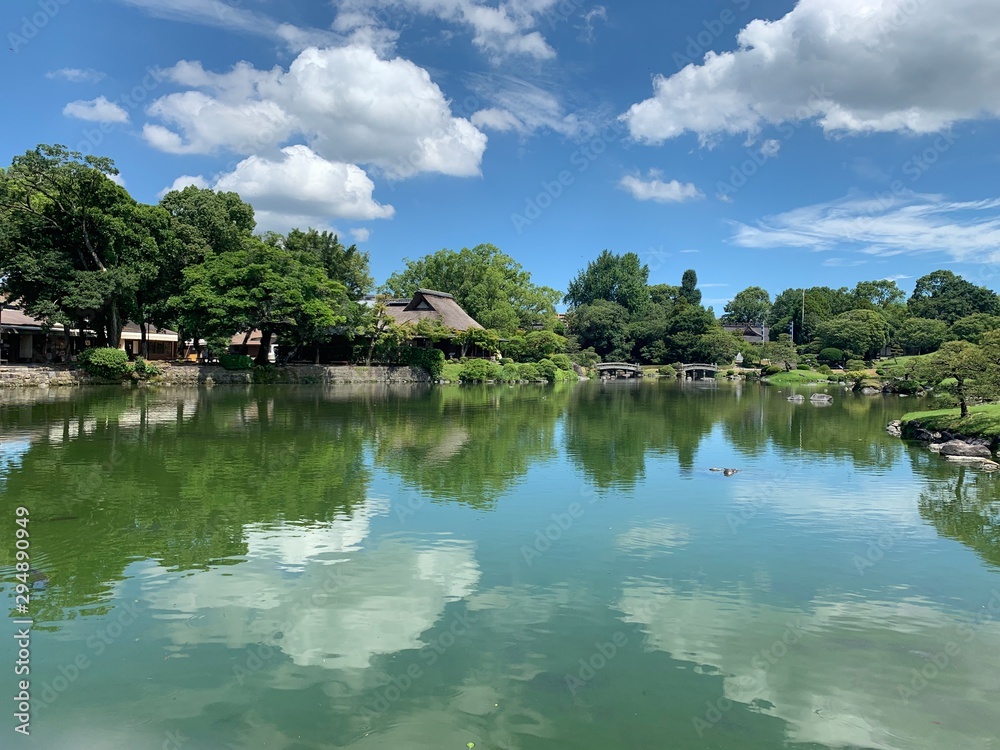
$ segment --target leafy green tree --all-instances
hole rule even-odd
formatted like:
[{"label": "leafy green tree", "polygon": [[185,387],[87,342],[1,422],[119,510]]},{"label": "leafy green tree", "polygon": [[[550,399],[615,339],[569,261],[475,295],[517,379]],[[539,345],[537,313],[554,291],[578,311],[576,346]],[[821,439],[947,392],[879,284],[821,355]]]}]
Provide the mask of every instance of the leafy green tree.
[{"label": "leafy green tree", "polygon": [[794,369],[799,360],[795,347],[789,334],[780,334],[776,340],[773,340],[764,345],[764,353],[766,357],[774,365],[782,367],[787,371]]},{"label": "leafy green tree", "polygon": [[158,273],[159,250],[149,227],[148,214],[126,191],[109,178],[119,173],[110,159],[68,151],[62,146],[39,145],[36,149],[14,158],[10,167],[0,171],[0,267],[3,288],[11,300],[21,301],[27,312],[44,321],[95,329],[99,344],[117,347],[127,316],[136,310],[138,288]]},{"label": "leafy green tree", "polygon": [[722,320],[729,324],[755,324],[764,322],[768,319],[771,309],[771,301],[769,293],[764,289],[758,286],[751,286],[736,294],[734,298],[725,306]]},{"label": "leafy green tree", "polygon": [[471,328],[455,335],[454,340],[461,347],[460,356],[465,357],[470,347],[474,345],[487,352],[492,355],[499,351],[500,343],[500,336],[497,332],[486,329]]},{"label": "leafy green tree", "polygon": [[922,354],[936,350],[949,338],[948,327],[943,321],[920,318],[908,318],[896,333],[896,340],[906,353],[913,354]]},{"label": "leafy green tree", "polygon": [[[961,418],[968,416],[968,400],[977,395],[982,396],[983,385],[987,382],[984,376],[989,365],[987,357],[979,346],[965,341],[952,341],[944,343],[938,351],[923,359],[924,377],[932,383],[938,384],[945,379],[954,379],[955,383],[950,389],[959,402]],[[977,379],[982,380],[978,390],[973,386]]]},{"label": "leafy green tree", "polygon": [[594,349],[603,359],[629,359],[633,343],[627,336],[629,317],[628,311],[622,306],[614,302],[599,299],[591,303],[579,305],[568,316],[569,328],[579,336],[581,341]]},{"label": "leafy green tree", "polygon": [[818,361],[828,364],[837,364],[843,362],[844,358],[844,352],[837,348],[830,347],[821,350],[818,356]]},{"label": "leafy green tree", "polygon": [[421,287],[452,294],[463,308],[484,327],[508,334],[540,324],[547,328],[556,328],[558,321],[554,307],[561,297],[560,293],[550,288],[533,284],[530,275],[516,262],[493,245],[483,244],[471,249],[465,248],[458,252],[446,249],[416,260],[406,260],[406,269],[391,275],[382,290],[397,297],[409,297]]},{"label": "leafy green tree", "polygon": [[847,312],[820,324],[817,329],[817,335],[824,348],[829,347],[838,348],[855,355],[872,359],[888,343],[890,331],[889,324],[883,315],[877,311],[860,309]]},{"label": "leafy green tree", "polygon": [[938,270],[924,276],[917,280],[914,291],[908,302],[908,308],[911,316],[940,320],[950,325],[962,318],[978,313],[993,315],[1000,314],[1000,299],[992,290],[974,285],[950,271]]},{"label": "leafy green tree", "polygon": [[894,280],[879,280],[858,282],[851,292],[852,303],[855,308],[862,309],[877,309],[882,310],[901,303],[905,300],[905,293],[900,289]]},{"label": "leafy green tree", "polygon": [[605,250],[570,282],[565,298],[566,303],[575,308],[603,301],[610,302],[620,306],[631,316],[642,309],[649,300],[649,290],[647,286],[649,271],[648,266],[642,264],[637,254],[631,253],[617,255]]},{"label": "leafy green tree", "polygon": [[304,232],[298,229],[291,230],[287,236],[273,235],[265,238],[293,253],[299,254],[311,260],[311,264],[323,267],[329,278],[344,285],[351,300],[359,300],[374,287],[369,267],[369,254],[358,249],[356,245],[345,247],[339,240],[337,235],[327,231],[321,232],[311,228]]},{"label": "leafy green tree", "polygon": [[834,289],[824,286],[805,289],[805,320],[802,316],[803,289],[786,289],[774,299],[768,323],[774,331],[788,332],[794,321],[795,339],[801,343],[809,342],[818,336],[818,327],[824,322],[854,308],[852,297],[847,288]]},{"label": "leafy green tree", "polygon": [[719,328],[716,328],[708,332],[700,335],[698,342],[697,360],[701,362],[719,364],[726,364],[731,363],[744,344],[742,337],[734,335]]},{"label": "leafy green tree", "polygon": [[680,295],[688,304],[697,306],[701,304],[702,294],[697,288],[698,281],[696,272],[691,268],[683,272]]},{"label": "leafy green tree", "polygon": [[981,313],[975,313],[957,320],[951,325],[950,335],[952,339],[969,341],[977,344],[981,342],[983,334],[989,331],[1000,329],[1000,316]]}]

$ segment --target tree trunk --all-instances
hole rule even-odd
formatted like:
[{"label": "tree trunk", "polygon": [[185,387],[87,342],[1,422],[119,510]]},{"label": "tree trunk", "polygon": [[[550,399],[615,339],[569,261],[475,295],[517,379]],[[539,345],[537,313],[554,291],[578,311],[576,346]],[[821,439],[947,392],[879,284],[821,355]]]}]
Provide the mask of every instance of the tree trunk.
[{"label": "tree trunk", "polygon": [[265,365],[269,364],[269,354],[272,335],[271,331],[266,329],[262,329],[261,334],[261,342],[259,351],[255,361],[257,365]]},{"label": "tree trunk", "polygon": [[964,388],[964,383],[963,379],[958,379],[957,386],[957,392],[960,403],[960,417],[964,418],[968,416],[968,410]]},{"label": "tree trunk", "polygon": [[114,348],[119,348],[121,344],[122,323],[119,317],[117,309],[112,306],[109,312],[107,324],[107,330],[108,346]]},{"label": "tree trunk", "polygon": [[140,351],[143,358],[148,360],[149,356],[149,352],[147,332],[147,325],[144,319],[139,322],[140,332]]}]

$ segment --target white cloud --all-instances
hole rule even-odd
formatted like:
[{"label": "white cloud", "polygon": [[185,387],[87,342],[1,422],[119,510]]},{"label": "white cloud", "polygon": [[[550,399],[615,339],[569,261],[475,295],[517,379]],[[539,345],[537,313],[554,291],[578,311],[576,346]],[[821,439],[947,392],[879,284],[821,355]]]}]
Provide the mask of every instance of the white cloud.
[{"label": "white cloud", "polygon": [[598,20],[606,22],[608,17],[606,7],[598,5],[583,14],[583,25],[579,39],[589,43],[595,41],[595,22]]},{"label": "white cloud", "polygon": [[883,280],[890,281],[900,281],[910,279],[914,277],[912,275],[900,274],[896,274],[888,276]]},{"label": "white cloud", "polygon": [[360,29],[382,28],[401,11],[430,15],[444,21],[469,27],[473,34],[473,42],[478,48],[496,58],[511,56],[525,56],[540,60],[553,59],[556,53],[536,28],[541,17],[553,10],[559,0],[502,0],[495,7],[471,0],[342,0],[334,28],[345,33],[353,33]]},{"label": "white cloud", "polygon": [[841,200],[808,206],[767,218],[752,225],[737,224],[734,241],[738,245],[757,248],[791,247],[812,250],[853,250],[869,256],[891,257],[896,255],[941,252],[960,262],[994,263],[1000,261],[1000,199],[966,202],[950,201],[939,195],[903,193],[895,196],[871,197],[851,196]]},{"label": "white cloud", "polygon": [[672,203],[700,199],[704,197],[703,193],[694,185],[673,180],[666,182],[660,179],[661,175],[655,170],[651,170],[647,179],[632,175],[628,175],[622,178],[619,185],[626,190],[636,199],[642,201],[653,201],[661,203]]},{"label": "white cloud", "polygon": [[53,79],[62,79],[74,83],[95,83],[99,82],[105,78],[105,73],[91,69],[63,68],[46,73],[46,78]]},{"label": "white cloud", "polygon": [[119,105],[110,101],[104,96],[91,100],[79,100],[68,103],[63,110],[63,116],[90,121],[106,123],[128,123],[130,118],[126,110]]},{"label": "white cloud", "polygon": [[329,161],[372,165],[396,179],[427,171],[456,176],[478,175],[487,138],[466,119],[452,117],[448,100],[425,70],[402,58],[381,59],[371,47],[354,44],[338,48],[304,50],[286,71],[278,67],[265,72],[243,62],[222,75],[205,71],[199,62],[182,62],[164,73],[172,80],[193,90],[159,97],[147,110],[166,124],[146,123],[143,136],[156,148],[173,153],[209,153],[222,149],[244,154],[274,154],[283,143],[300,136],[312,150]]},{"label": "white cloud", "polygon": [[470,85],[479,97],[493,105],[475,112],[470,119],[475,126],[503,132],[515,131],[524,137],[540,130],[547,130],[568,137],[575,137],[592,133],[594,129],[593,125],[574,113],[568,115],[557,96],[528,81],[508,75],[470,76]]},{"label": "white cloud", "polygon": [[221,176],[215,183],[215,190],[236,192],[254,207],[259,226],[264,229],[287,230],[294,227],[327,226],[331,219],[342,218],[358,220],[387,219],[394,214],[394,207],[380,204],[373,199],[374,184],[363,170],[356,165],[327,161],[304,145],[282,148],[280,159],[270,159],[260,156],[249,156],[230,173]]},{"label": "white cloud", "polygon": [[780,140],[776,139],[768,139],[760,146],[760,153],[767,158],[774,158],[779,154],[782,144]]},{"label": "white cloud", "polygon": [[737,50],[719,54],[709,51],[701,65],[691,64],[671,76],[656,75],[653,97],[632,106],[623,117],[635,139],[655,144],[691,131],[705,142],[720,134],[755,133],[766,125],[814,121],[831,133],[902,132],[924,133],[940,131],[959,121],[1000,116],[1000,78],[994,74],[1000,66],[1000,17],[994,0],[954,0],[948,3],[915,2],[911,0],[800,0],[792,11],[776,21],[754,20],[739,33]]},{"label": "white cloud", "polygon": [[866,264],[868,261],[864,259],[852,259],[840,257],[831,257],[823,261],[822,265],[825,267],[854,267]]},{"label": "white cloud", "polygon": [[293,49],[299,50],[311,45],[328,44],[344,41],[341,37],[324,30],[297,27],[290,24],[280,23],[263,14],[239,7],[239,2],[231,4],[222,0],[117,0],[124,4],[142,9],[155,17],[210,26],[273,39],[283,42]]},{"label": "white cloud", "polygon": [[179,191],[189,186],[193,186],[202,189],[209,188],[209,183],[205,178],[199,175],[197,176],[184,175],[175,179],[171,185],[161,190],[156,196],[161,198],[168,193],[174,191]]},{"label": "white cloud", "polygon": [[108,177],[110,180],[120,186],[125,187],[126,183],[124,177],[119,173],[117,174],[109,174]]},{"label": "white cloud", "polygon": [[354,228],[350,230],[352,236],[356,242],[362,243],[367,242],[370,238],[371,233],[369,229],[365,228]]}]

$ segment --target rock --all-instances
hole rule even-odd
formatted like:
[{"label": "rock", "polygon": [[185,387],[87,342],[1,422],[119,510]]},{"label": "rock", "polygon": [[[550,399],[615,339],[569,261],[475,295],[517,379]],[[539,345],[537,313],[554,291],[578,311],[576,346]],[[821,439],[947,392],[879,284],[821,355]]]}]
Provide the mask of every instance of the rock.
[{"label": "rock", "polygon": [[943,443],[931,443],[928,447],[931,452],[940,453],[942,446],[943,448]]},{"label": "rock", "polygon": [[980,468],[986,463],[993,463],[992,461],[979,457],[947,455],[943,457],[950,463],[975,468]]},{"label": "rock", "polygon": [[865,386],[860,391],[861,394],[866,395],[876,395],[882,393],[881,389],[873,388],[875,387]]},{"label": "rock", "polygon": [[797,394],[786,397],[789,402],[801,402],[805,401],[804,396]]},{"label": "rock", "polygon": [[972,445],[960,440],[952,440],[943,444],[940,451],[941,455],[955,457],[970,457],[988,459],[992,459],[992,454],[988,447],[981,445]]},{"label": "rock", "polygon": [[827,394],[816,393],[810,397],[810,401],[819,402],[832,402],[833,398]]},{"label": "rock", "polygon": [[[921,441],[930,442],[935,439],[933,434],[926,430],[922,428],[917,428],[913,433],[913,438]],[[940,439],[940,436],[937,437]]]},{"label": "rock", "polygon": [[1000,470],[1000,463],[988,460],[984,460],[982,464],[979,468],[985,471],[992,472]]},{"label": "rock", "polygon": [[896,437],[902,437],[901,422],[898,420],[894,420],[887,425],[886,430],[891,436]]}]

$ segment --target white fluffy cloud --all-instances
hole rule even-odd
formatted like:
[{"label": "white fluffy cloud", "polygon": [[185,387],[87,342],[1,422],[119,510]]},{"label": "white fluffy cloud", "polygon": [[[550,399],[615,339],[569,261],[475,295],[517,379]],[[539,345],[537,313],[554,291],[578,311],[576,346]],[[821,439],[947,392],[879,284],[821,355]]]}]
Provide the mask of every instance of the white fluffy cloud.
[{"label": "white fluffy cloud", "polygon": [[676,180],[666,182],[661,179],[662,175],[656,170],[651,170],[647,178],[632,175],[628,175],[622,178],[619,185],[626,190],[636,199],[642,201],[652,201],[662,203],[674,203],[700,199],[704,197],[703,193],[694,185],[690,183],[682,183]]},{"label": "white fluffy cloud", "polygon": [[72,83],[97,83],[105,78],[105,74],[95,70],[89,69],[63,68],[46,73],[46,77],[50,79],[60,79],[68,81]]},{"label": "white fluffy cloud", "polygon": [[800,0],[792,11],[776,21],[754,20],[739,33],[737,50],[720,54],[709,51],[701,65],[691,64],[671,76],[656,76],[653,97],[632,106],[624,116],[634,139],[655,144],[691,131],[704,140],[720,134],[752,133],[769,124],[815,120],[828,133],[886,132],[934,133],[962,120],[1000,116],[1000,20],[995,0],[954,0],[946,4],[909,0]]},{"label": "white fluffy cloud", "polygon": [[68,103],[63,110],[63,116],[89,121],[107,123],[128,123],[130,118],[126,110],[119,105],[110,101],[104,95],[92,100],[79,100]]},{"label": "white fluffy cloud", "polygon": [[150,106],[149,113],[166,124],[147,123],[143,132],[149,144],[170,153],[208,153],[221,149],[249,155],[272,153],[291,138],[302,137],[313,151],[329,161],[372,165],[391,177],[405,177],[426,171],[458,176],[478,175],[487,138],[466,119],[453,117],[447,99],[425,70],[403,58],[381,59],[371,47],[353,44],[337,48],[303,50],[286,71],[278,68],[262,72],[243,62],[223,75],[205,71],[198,62],[183,62],[166,72],[168,78],[191,89],[161,97]]},{"label": "white fluffy cloud", "polygon": [[250,156],[216,181],[215,189],[236,192],[254,207],[259,224],[264,228],[286,230],[296,226],[327,225],[331,219],[343,218],[358,220],[387,219],[394,214],[394,207],[380,204],[373,199],[374,184],[361,168],[353,164],[327,161],[307,147],[299,145],[282,149],[280,158],[271,159],[260,156]]},{"label": "white fluffy cloud", "polygon": [[891,257],[896,255],[941,252],[960,262],[997,263],[1000,259],[1000,199],[971,202],[955,202],[936,195],[902,193],[877,197],[854,197],[804,207],[762,220],[753,225],[738,224],[733,241],[740,246],[758,248],[791,247],[812,250],[853,250],[869,256]]},{"label": "white fluffy cloud", "polygon": [[193,186],[202,189],[210,187],[208,182],[203,176],[199,176],[182,175],[174,180],[172,184],[159,192],[157,197],[161,198],[168,193],[174,191],[179,191],[189,186]]},{"label": "white fluffy cloud", "polygon": [[521,56],[542,60],[554,58],[556,53],[536,28],[544,14],[552,13],[559,0],[503,0],[494,6],[471,0],[342,0],[335,26],[338,31],[355,33],[358,29],[383,27],[389,22],[393,14],[403,10],[432,16],[444,21],[466,26],[472,31],[474,45],[494,57]]}]

